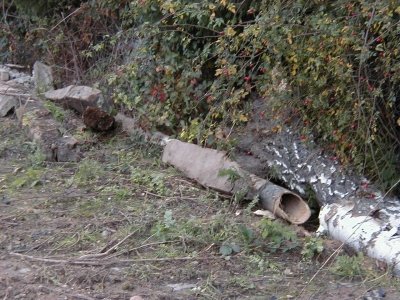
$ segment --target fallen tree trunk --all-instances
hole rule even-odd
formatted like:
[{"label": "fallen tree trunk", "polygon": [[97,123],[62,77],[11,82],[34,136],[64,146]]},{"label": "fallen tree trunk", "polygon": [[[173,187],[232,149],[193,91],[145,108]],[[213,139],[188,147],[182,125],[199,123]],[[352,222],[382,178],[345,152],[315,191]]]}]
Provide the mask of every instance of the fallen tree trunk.
[{"label": "fallen tree trunk", "polygon": [[398,227],[391,227],[386,223],[367,215],[359,216],[353,216],[354,205],[329,204],[324,206],[320,212],[320,227],[317,231],[321,234],[327,233],[332,237],[340,241],[358,251],[364,252],[371,257],[383,261],[392,266],[396,275],[400,276],[400,237],[398,231]]},{"label": "fallen tree trunk", "polygon": [[258,99],[253,102],[253,110],[251,120],[244,129],[240,129],[235,133],[238,143],[235,159],[244,168],[248,171],[260,175],[272,177],[300,195],[316,199],[321,207],[320,214],[320,231],[325,232],[330,236],[341,241],[357,251],[363,251],[368,255],[393,265],[399,276],[400,242],[397,232],[400,227],[400,202],[398,198],[385,195],[366,179],[356,174],[349,168],[345,168],[333,157],[327,154],[312,141],[312,137],[307,141],[301,139],[297,129],[286,125],[281,120],[285,117],[275,118],[271,112],[268,100]]}]

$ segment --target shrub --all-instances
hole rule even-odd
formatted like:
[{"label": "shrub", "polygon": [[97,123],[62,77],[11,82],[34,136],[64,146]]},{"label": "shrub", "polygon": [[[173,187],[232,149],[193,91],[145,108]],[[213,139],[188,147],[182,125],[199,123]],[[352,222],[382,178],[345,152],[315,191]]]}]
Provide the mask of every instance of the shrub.
[{"label": "shrub", "polygon": [[[386,189],[396,181],[400,131],[400,89],[399,31],[400,7],[396,1],[293,0],[289,1],[269,0],[245,0],[241,1],[209,0],[195,2],[187,0],[145,0],[129,1],[102,0],[86,2],[77,13],[59,23],[59,15],[43,17],[33,25],[18,23],[26,32],[23,39],[47,54],[49,62],[59,65],[61,75],[79,82],[83,80],[84,69],[93,78],[97,78],[118,104],[138,115],[144,128],[155,127],[186,140],[211,145],[225,143],[232,129],[247,122],[251,95],[273,100],[276,117],[281,117],[289,112],[299,120],[304,135],[312,136],[343,163],[353,163],[359,171],[380,183]],[[0,47],[14,47],[12,30],[7,27],[9,33],[6,38],[0,36]],[[67,13],[72,13],[72,7],[62,1],[61,7]]]},{"label": "shrub", "polygon": [[352,1],[311,1],[295,0],[287,2],[275,1],[204,1],[197,3],[190,1],[171,1],[145,0],[132,2],[125,10],[124,27],[136,41],[131,62],[120,69],[120,76],[109,76],[108,83],[114,88],[114,100],[141,115],[144,124],[153,124],[160,129],[198,143],[214,144],[228,135],[229,129],[246,122],[250,95],[255,93],[265,98],[274,98],[278,114],[288,110],[302,121],[304,133],[313,136],[345,164],[352,162],[363,172],[387,188],[395,181],[397,154],[399,143],[399,53],[398,49],[400,8],[395,1],[372,3],[360,0]]}]

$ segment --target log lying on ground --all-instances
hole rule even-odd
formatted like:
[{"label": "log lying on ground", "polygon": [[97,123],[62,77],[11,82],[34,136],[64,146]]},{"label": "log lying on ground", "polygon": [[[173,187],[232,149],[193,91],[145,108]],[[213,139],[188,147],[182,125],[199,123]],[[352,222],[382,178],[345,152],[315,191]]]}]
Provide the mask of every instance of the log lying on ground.
[{"label": "log lying on ground", "polygon": [[238,164],[228,159],[225,152],[205,148],[192,144],[186,143],[176,140],[168,140],[164,150],[162,160],[172,165],[182,171],[186,176],[197,181],[202,185],[216,190],[221,192],[230,194],[239,193],[250,195],[258,194],[263,207],[269,210],[278,216],[294,224],[301,224],[307,221],[311,214],[309,207],[299,196],[266,180],[242,170]]},{"label": "log lying on ground", "polygon": [[[353,207],[345,217],[346,223],[339,217],[329,218],[327,225],[323,226],[329,235],[340,240],[357,251],[365,251],[367,255],[396,263],[397,257],[394,250],[390,250],[392,254],[387,254],[388,249],[400,249],[395,234],[388,240],[388,244],[382,242],[382,238],[369,240],[365,240],[361,232],[355,232],[351,240],[347,240],[349,233],[359,226],[360,221],[359,216],[363,216],[364,220],[368,219],[368,224],[381,224],[382,231],[382,235],[377,231],[377,235],[387,236],[389,228],[396,232],[400,225],[400,202],[398,197],[383,194],[378,188],[349,168],[341,165],[339,161],[312,141],[312,135],[307,142],[302,139],[296,126],[296,116],[288,110],[287,114],[276,118],[276,113],[271,109],[273,98],[266,99],[255,99],[251,106],[253,110],[250,119],[245,128],[239,129],[232,134],[238,142],[234,159],[247,171],[257,174],[269,174],[280,181],[301,196],[311,195],[321,206],[321,223],[327,217],[326,210],[335,215],[332,207],[337,207],[340,213],[350,202]],[[293,119],[293,128],[284,121]],[[382,245],[372,249],[369,243]],[[344,215],[339,213],[335,216]]]}]

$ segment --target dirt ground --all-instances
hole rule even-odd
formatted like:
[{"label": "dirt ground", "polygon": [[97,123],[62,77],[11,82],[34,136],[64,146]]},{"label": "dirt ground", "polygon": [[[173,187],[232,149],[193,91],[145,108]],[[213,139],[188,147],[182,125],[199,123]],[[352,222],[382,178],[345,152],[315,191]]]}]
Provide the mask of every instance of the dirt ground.
[{"label": "dirt ground", "polygon": [[384,267],[363,257],[356,256],[354,260],[341,253],[323,266],[335,247],[326,247],[334,242],[324,240],[325,251],[308,260],[306,253],[315,251],[318,240],[305,246],[306,239],[295,234],[295,228],[254,216],[251,212],[257,208],[255,202],[244,203],[201,188],[161,162],[159,148],[147,144],[137,138],[114,132],[106,136],[87,132],[80,133],[86,148],[85,159],[78,163],[45,163],[41,154],[21,131],[14,116],[0,119],[0,299],[130,299],[136,295],[146,299],[380,299],[400,299],[399,281],[391,277]]}]

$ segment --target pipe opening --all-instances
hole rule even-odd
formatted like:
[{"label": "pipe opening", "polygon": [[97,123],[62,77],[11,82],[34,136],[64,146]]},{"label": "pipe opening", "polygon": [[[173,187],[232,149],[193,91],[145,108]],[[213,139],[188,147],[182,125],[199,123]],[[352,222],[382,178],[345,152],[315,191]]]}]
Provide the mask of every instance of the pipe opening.
[{"label": "pipe opening", "polygon": [[298,196],[294,194],[290,193],[284,193],[281,195],[281,199],[279,207],[284,211],[290,221],[295,224],[301,224],[305,222],[309,219],[310,215],[310,211],[306,203]]}]

